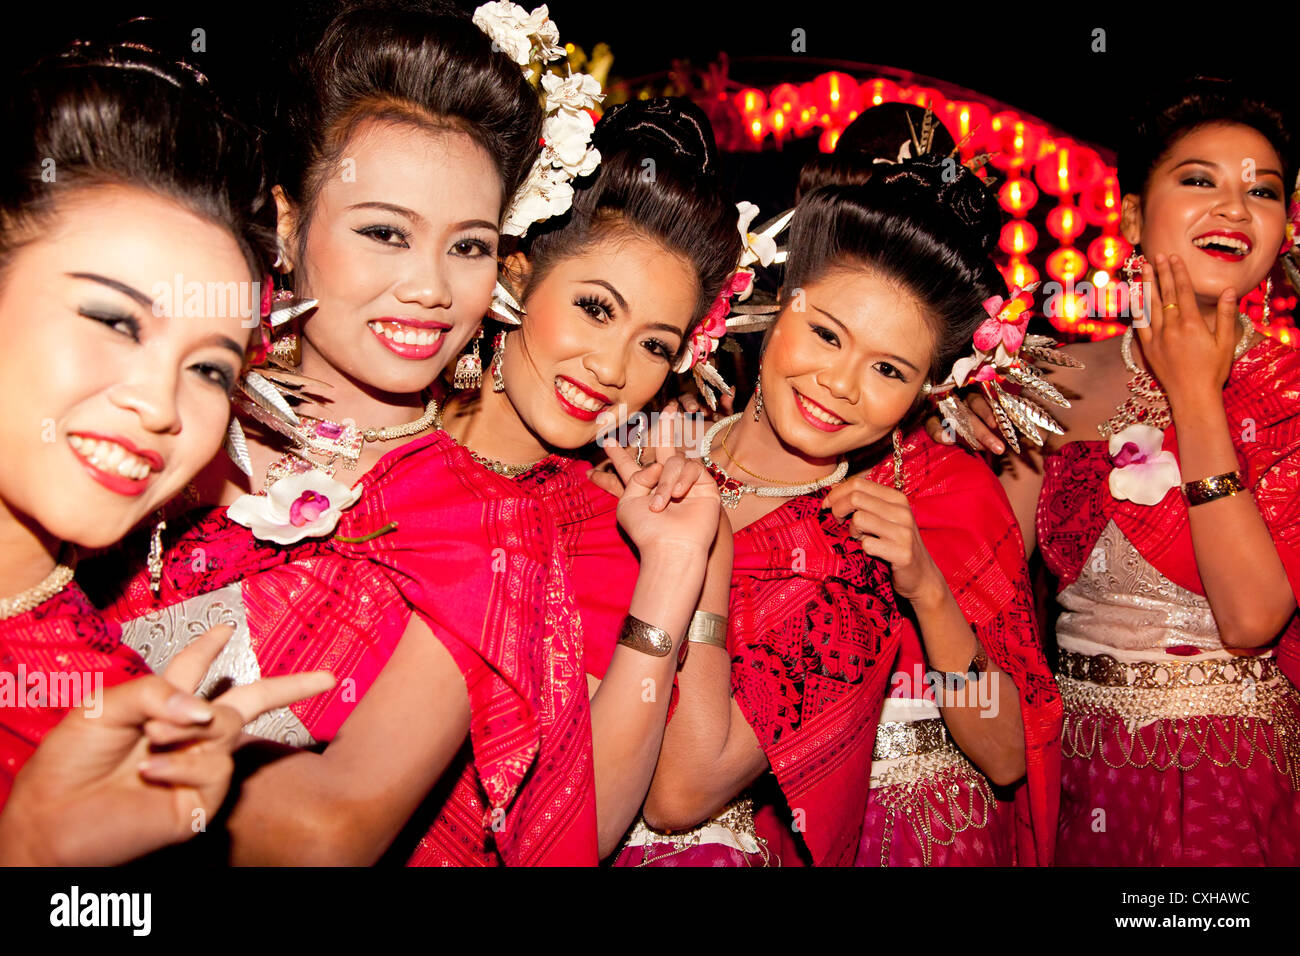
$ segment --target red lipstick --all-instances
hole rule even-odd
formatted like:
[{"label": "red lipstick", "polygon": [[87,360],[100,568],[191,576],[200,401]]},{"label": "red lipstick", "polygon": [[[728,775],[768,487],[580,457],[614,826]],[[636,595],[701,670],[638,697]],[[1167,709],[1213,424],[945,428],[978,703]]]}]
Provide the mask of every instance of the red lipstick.
[{"label": "red lipstick", "polygon": [[796,389],[792,389],[795,396],[797,406],[801,414],[809,424],[818,429],[827,432],[836,432],[846,427],[848,423],[841,420],[841,424],[832,424],[816,418],[810,411],[810,407],[832,417],[840,418],[822,406],[803,395]]},{"label": "red lipstick", "polygon": [[[384,347],[402,358],[419,361],[430,359],[439,352],[446,337],[445,333],[453,327],[446,323],[402,317],[383,317],[367,321],[367,328]],[[422,335],[427,340],[421,343],[414,340]],[[430,332],[435,333],[432,341],[427,341]],[[406,341],[399,341],[393,336],[399,336]]]}]

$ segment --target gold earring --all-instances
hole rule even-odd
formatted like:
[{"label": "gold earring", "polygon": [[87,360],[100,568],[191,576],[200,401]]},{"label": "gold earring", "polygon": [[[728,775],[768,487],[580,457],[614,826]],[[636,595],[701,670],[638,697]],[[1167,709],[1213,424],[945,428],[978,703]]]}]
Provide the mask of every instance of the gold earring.
[{"label": "gold earring", "polygon": [[761,363],[760,365],[754,396],[755,405],[754,408],[754,420],[759,422],[764,403],[761,384]]},{"label": "gold earring", "polygon": [[158,519],[153,528],[147,562],[150,581],[150,589],[154,596],[158,597],[160,593],[163,564],[163,551],[162,534],[166,527],[166,522],[160,509],[158,513]]},{"label": "gold earring", "polygon": [[494,344],[494,353],[491,365],[491,372],[493,379],[493,391],[497,393],[504,392],[506,388],[502,372],[506,339],[507,334],[504,330],[495,335]]},{"label": "gold earring", "polygon": [[458,390],[477,389],[482,385],[482,366],[479,345],[484,336],[482,326],[470,342],[466,350],[459,358],[455,368],[453,387]]}]

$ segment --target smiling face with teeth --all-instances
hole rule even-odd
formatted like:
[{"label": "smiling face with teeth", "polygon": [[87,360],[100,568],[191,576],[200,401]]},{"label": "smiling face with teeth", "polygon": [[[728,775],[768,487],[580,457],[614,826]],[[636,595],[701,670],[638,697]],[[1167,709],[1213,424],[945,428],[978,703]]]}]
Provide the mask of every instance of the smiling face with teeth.
[{"label": "smiling face with teeth", "polygon": [[501,181],[491,157],[464,132],[432,130],[405,123],[367,119],[359,124],[340,154],[350,163],[351,175],[331,175],[321,188],[308,218],[282,201],[281,231],[289,248],[295,248],[299,228],[305,228],[301,261],[293,263],[296,293],[320,301],[303,324],[303,373],[333,384],[330,394],[338,418],[351,413],[349,398],[361,390],[399,396],[418,393],[428,387],[467,344],[488,307],[496,277],[497,222],[501,211]]},{"label": "smiling face with teeth", "polygon": [[[485,412],[503,401],[501,434],[521,429],[536,442],[536,449],[574,450],[594,441],[612,413],[621,422],[648,404],[664,384],[698,302],[698,279],[687,261],[660,243],[614,226],[579,255],[560,260],[534,282],[528,282],[527,259],[512,256],[510,267],[520,274],[526,289],[523,325],[509,335],[502,372],[507,392],[497,396],[486,382],[481,394]],[[529,453],[521,448],[513,454],[526,461]]]},{"label": "smiling face with teeth", "polygon": [[152,192],[117,186],[81,189],[62,200],[52,227],[15,251],[0,289],[0,316],[7,347],[0,355],[0,400],[7,413],[0,421],[0,450],[9,464],[0,472],[0,498],[7,513],[52,539],[94,548],[109,546],[180,491],[219,451],[230,411],[229,391],[238,375],[249,333],[239,316],[156,315],[150,292],[178,276],[204,283],[249,282],[249,266],[230,233]]},{"label": "smiling face with teeth", "polygon": [[[763,414],[761,420],[774,439],[765,443],[773,453],[779,447],[802,458],[811,468],[810,477],[839,456],[870,445],[885,437],[917,403],[933,357],[934,336],[920,300],[903,288],[859,266],[835,268],[803,289],[803,298],[792,300],[777,319],[762,357]],[[792,461],[779,475],[786,480],[803,480]]]},{"label": "smiling face with teeth", "polygon": [[1176,140],[1150,173],[1143,197],[1125,195],[1122,223],[1125,239],[1139,245],[1149,261],[1157,254],[1177,255],[1185,262],[1203,311],[1212,310],[1225,289],[1232,288],[1240,298],[1262,282],[1277,260],[1284,235],[1286,216],[1282,163],[1267,138],[1251,127],[1239,124],[1217,123],[1195,128]]}]

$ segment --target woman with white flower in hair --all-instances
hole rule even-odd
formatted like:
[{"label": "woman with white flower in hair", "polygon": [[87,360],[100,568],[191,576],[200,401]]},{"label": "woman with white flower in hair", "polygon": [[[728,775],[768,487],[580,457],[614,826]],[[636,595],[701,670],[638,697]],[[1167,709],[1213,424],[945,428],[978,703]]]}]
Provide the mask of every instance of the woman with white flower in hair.
[{"label": "woman with white flower in hair", "polygon": [[[532,497],[482,471],[471,456],[440,429],[431,386],[478,329],[496,283],[498,231],[512,197],[563,192],[566,161],[590,169],[586,139],[575,149],[570,132],[591,129],[591,119],[574,108],[585,81],[547,82],[548,94],[561,100],[548,125],[519,66],[558,53],[557,38],[545,14],[498,3],[480,10],[474,21],[373,7],[341,13],[303,64],[290,102],[279,179],[283,268],[290,271],[301,323],[297,357],[282,333],[246,388],[246,476],[223,476],[211,497],[228,505],[172,521],[153,596],[144,573],[113,603],[128,636],[154,663],[167,655],[190,619],[217,614],[234,616],[244,643],[224,663],[224,674],[277,673],[324,665],[338,677],[339,689],[310,707],[282,711],[253,729],[288,745],[330,742],[321,754],[299,751],[270,762],[247,778],[229,822],[236,863],[374,862],[411,822],[393,853],[418,864],[596,863],[598,852],[590,719],[577,634],[546,632],[564,619],[567,582],[555,559],[554,524]],[[647,513],[653,481],[630,491],[624,506]],[[537,138],[549,128],[554,135],[539,160]],[[519,191],[531,168],[546,182]]]},{"label": "woman with white flower in hair", "polygon": [[[441,424],[486,470],[482,480],[509,483],[540,501],[557,524],[574,602],[571,618],[556,625],[576,628],[584,649],[582,664],[591,693],[601,856],[615,850],[643,801],[659,750],[680,648],[696,607],[706,567],[730,560],[730,542],[724,538],[710,554],[718,524],[717,488],[697,462],[674,454],[634,478],[638,467],[617,444],[607,449],[621,479],[631,487],[655,474],[666,494],[641,516],[629,513],[630,505],[587,480],[593,462],[603,457],[597,438],[637,426],[675,368],[706,358],[722,331],[742,246],[736,208],[724,198],[718,176],[716,147],[704,113],[686,100],[659,99],[626,103],[608,110],[594,130],[600,165],[574,183],[572,208],[532,225],[503,269],[518,327],[499,326],[491,368],[479,387],[450,398]],[[681,435],[680,421],[670,405],[650,427],[657,445],[668,446]],[[666,639],[659,648],[642,643],[641,620],[651,620]],[[533,214],[548,213],[547,201],[539,196]]]}]

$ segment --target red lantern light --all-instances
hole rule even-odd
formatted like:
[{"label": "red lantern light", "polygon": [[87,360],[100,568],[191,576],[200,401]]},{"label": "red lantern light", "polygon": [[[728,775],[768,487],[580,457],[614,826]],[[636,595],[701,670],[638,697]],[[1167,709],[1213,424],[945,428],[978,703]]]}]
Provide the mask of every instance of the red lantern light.
[{"label": "red lantern light", "polygon": [[801,99],[798,87],[789,83],[783,83],[773,89],[770,96],[770,103],[773,108],[789,113],[797,112],[801,104]]},{"label": "red lantern light", "polygon": [[1014,219],[1005,224],[1000,235],[999,245],[1002,250],[1013,256],[1022,256],[1030,252],[1036,247],[1038,240],[1037,230],[1029,223],[1020,219]]},{"label": "red lantern light", "polygon": [[767,125],[774,134],[779,142],[783,140],[788,131],[789,126],[788,119],[786,112],[779,108],[771,110],[767,117]]},{"label": "red lantern light", "polygon": [[998,196],[1001,206],[1014,216],[1022,216],[1032,208],[1039,198],[1039,191],[1030,179],[1018,178],[1013,178],[1005,182],[999,190]]},{"label": "red lantern light", "polygon": [[840,125],[850,113],[860,108],[860,94],[856,80],[846,73],[831,72],[817,77],[814,81],[815,96],[814,101],[828,121],[835,125]]},{"label": "red lantern light", "polygon": [[1113,273],[1124,262],[1132,248],[1123,238],[1115,235],[1103,235],[1094,240],[1088,247],[1088,258],[1095,267]]},{"label": "red lantern light", "polygon": [[1062,196],[1085,189],[1094,184],[1101,174],[1101,164],[1096,152],[1067,139],[1056,140],[1055,149],[1042,155],[1035,167],[1035,177],[1044,191],[1052,195]]},{"label": "red lantern light", "polygon": [[1084,274],[1087,268],[1087,258],[1078,250],[1069,246],[1062,246],[1048,256],[1046,266],[1049,275],[1062,282],[1071,282]]},{"label": "red lantern light", "polygon": [[892,81],[882,78],[876,78],[861,85],[860,90],[861,103],[863,107],[868,108],[887,102],[896,102],[899,98],[899,89]]},{"label": "red lantern light", "polygon": [[834,152],[835,147],[842,132],[841,128],[831,127],[824,130],[819,140],[818,146],[821,152],[828,153]]},{"label": "red lantern light", "polygon": [[751,140],[756,144],[761,143],[765,135],[766,131],[763,116],[754,116],[747,124],[746,130]]},{"label": "red lantern light", "polygon": [[1075,207],[1066,201],[1052,209],[1047,218],[1047,230],[1056,238],[1067,244],[1071,242],[1085,231],[1086,225],[1083,217]]},{"label": "red lantern light", "polygon": [[1079,208],[1089,223],[1099,226],[1109,226],[1119,221],[1121,214],[1122,197],[1118,181],[1113,169],[1108,169],[1094,185],[1084,190],[1079,197]]},{"label": "red lantern light", "polygon": [[962,157],[969,157],[982,151],[991,140],[992,132],[990,127],[991,113],[983,104],[958,101],[950,101],[943,107],[942,120],[960,145],[969,135],[971,137],[962,148]]},{"label": "red lantern light", "polygon": [[1007,111],[993,116],[990,122],[991,130],[995,137],[993,148],[995,152],[990,161],[995,167],[1005,171],[1032,164],[1037,160],[1041,141],[1044,131],[1041,127],[1023,120],[1015,112]]},{"label": "red lantern light", "polygon": [[1014,288],[1024,288],[1039,280],[1039,274],[1036,268],[1025,259],[1013,256],[1006,265],[999,268],[1009,287]]},{"label": "red lantern light", "polygon": [[746,88],[737,93],[734,101],[743,118],[747,120],[754,114],[767,110],[767,100],[765,94],[760,90],[753,88]]}]

